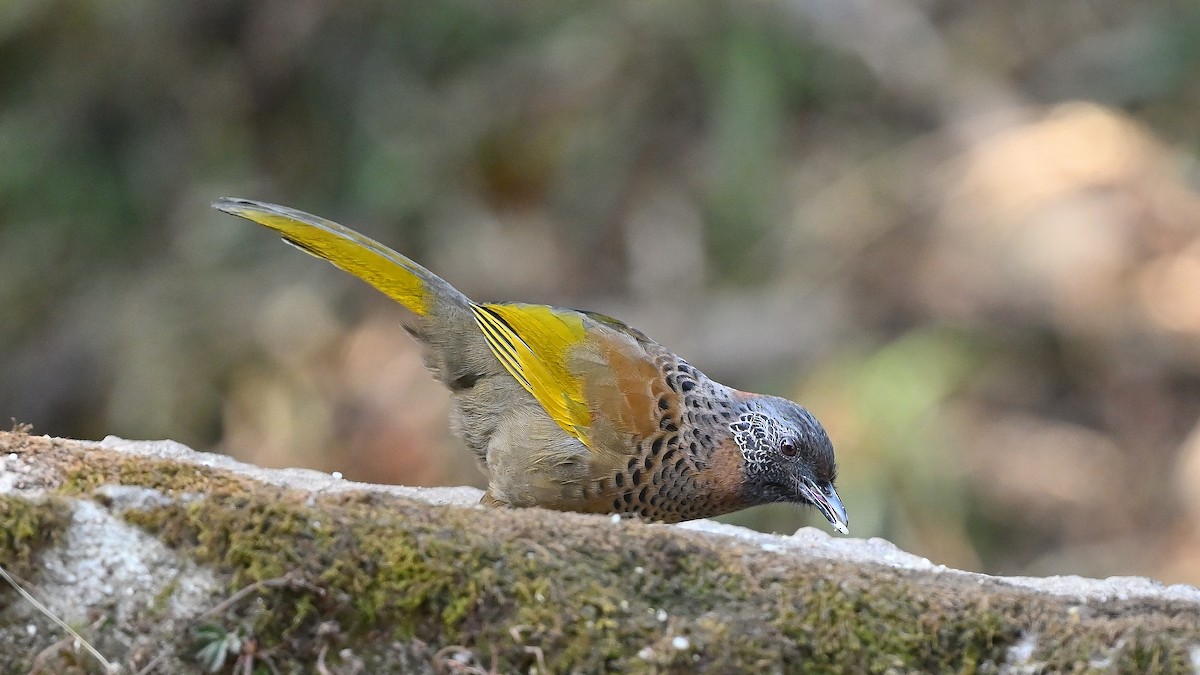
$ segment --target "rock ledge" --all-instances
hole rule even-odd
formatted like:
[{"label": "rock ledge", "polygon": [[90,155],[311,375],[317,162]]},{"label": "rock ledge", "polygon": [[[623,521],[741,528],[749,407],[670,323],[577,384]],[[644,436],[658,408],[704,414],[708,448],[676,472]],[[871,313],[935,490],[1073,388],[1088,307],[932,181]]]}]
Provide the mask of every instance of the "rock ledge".
[{"label": "rock ledge", "polygon": [[[141,442],[111,438],[95,443],[0,432],[0,562],[32,587],[36,596],[127,672],[188,672],[262,664],[282,672],[729,672],[753,670],[768,672],[1200,672],[1200,590],[1137,578],[1000,578],[947,569],[877,539],[834,538],[811,527],[780,537],[707,521],[668,526],[540,510],[491,510],[476,506],[480,492],[470,488],[425,489],[363,484],[308,470],[266,470],[167,441]],[[0,672],[98,672],[100,667],[10,589],[0,593]]]}]

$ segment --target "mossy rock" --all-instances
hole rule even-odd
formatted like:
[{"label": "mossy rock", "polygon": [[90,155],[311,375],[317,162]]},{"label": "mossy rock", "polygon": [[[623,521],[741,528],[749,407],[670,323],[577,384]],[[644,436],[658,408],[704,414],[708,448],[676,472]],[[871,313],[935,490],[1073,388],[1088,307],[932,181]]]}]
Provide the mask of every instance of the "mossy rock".
[{"label": "mossy rock", "polygon": [[[214,612],[197,612],[188,635],[164,636],[161,650],[184,664],[196,649],[195,630],[208,625],[208,636],[237,636],[225,666],[231,668],[239,653],[285,672],[311,672],[319,660],[331,670],[361,660],[366,672],[447,671],[447,660],[474,672],[831,672],[997,672],[1020,666],[1031,672],[1193,672],[1191,652],[1200,644],[1200,609],[1195,604],[1147,598],[1113,601],[1067,598],[1030,591],[977,575],[920,571],[774,551],[741,540],[668,526],[540,510],[493,510],[472,505],[436,506],[371,488],[325,491],[264,483],[248,475],[179,458],[150,457],[72,441],[0,433],[0,453],[14,452],[40,472],[38,499],[13,493],[0,497],[0,513],[9,513],[14,534],[2,552],[40,584],[31,562],[39,547],[55,545],[73,499],[95,501],[217,577],[233,598]],[[132,502],[111,498],[110,485],[138,486],[156,498]],[[136,670],[156,654],[125,657]]]}]

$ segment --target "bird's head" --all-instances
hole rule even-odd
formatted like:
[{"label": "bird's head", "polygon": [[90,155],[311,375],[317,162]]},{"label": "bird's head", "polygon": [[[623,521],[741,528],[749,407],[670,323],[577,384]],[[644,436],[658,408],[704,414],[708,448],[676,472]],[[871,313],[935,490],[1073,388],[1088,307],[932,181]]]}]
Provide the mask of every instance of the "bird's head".
[{"label": "bird's head", "polygon": [[836,466],[832,444],[822,426],[810,412],[798,404],[781,398],[766,396],[752,396],[745,399],[740,414],[730,425],[733,438],[742,454],[745,475],[744,496],[749,503],[760,504],[779,502],[803,503],[815,506],[840,534],[848,534],[848,518],[844,507],[835,489]]}]

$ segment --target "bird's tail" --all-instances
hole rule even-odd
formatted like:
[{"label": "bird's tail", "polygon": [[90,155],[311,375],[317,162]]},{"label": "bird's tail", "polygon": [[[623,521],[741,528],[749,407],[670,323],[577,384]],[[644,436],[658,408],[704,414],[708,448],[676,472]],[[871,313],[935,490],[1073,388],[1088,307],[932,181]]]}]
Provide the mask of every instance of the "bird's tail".
[{"label": "bird's tail", "polygon": [[417,315],[423,317],[439,310],[446,302],[466,309],[470,301],[444,280],[410,259],[367,237],[339,224],[292,208],[264,202],[238,198],[222,198],[213,203],[214,208],[255,222],[279,233],[284,240],[315,256],[326,260],[341,269],[367,282]]},{"label": "bird's tail", "polygon": [[284,206],[240,198],[222,198],[213,203],[214,208],[252,221],[279,233],[284,240],[367,282],[411,311],[416,318],[403,322],[410,333],[426,346],[426,365],[452,390],[492,368],[487,350],[474,327],[470,300],[447,282],[410,259],[371,239],[337,223]]}]

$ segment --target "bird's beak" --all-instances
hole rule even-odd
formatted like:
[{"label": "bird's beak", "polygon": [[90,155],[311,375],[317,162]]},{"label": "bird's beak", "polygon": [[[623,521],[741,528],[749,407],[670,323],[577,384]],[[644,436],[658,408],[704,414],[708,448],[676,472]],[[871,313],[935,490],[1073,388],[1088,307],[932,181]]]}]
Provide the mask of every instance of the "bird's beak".
[{"label": "bird's beak", "polygon": [[842,534],[848,534],[848,517],[844,506],[832,484],[820,486],[809,480],[805,479],[800,486],[800,490],[806,500],[815,505],[831,524],[834,530]]}]

